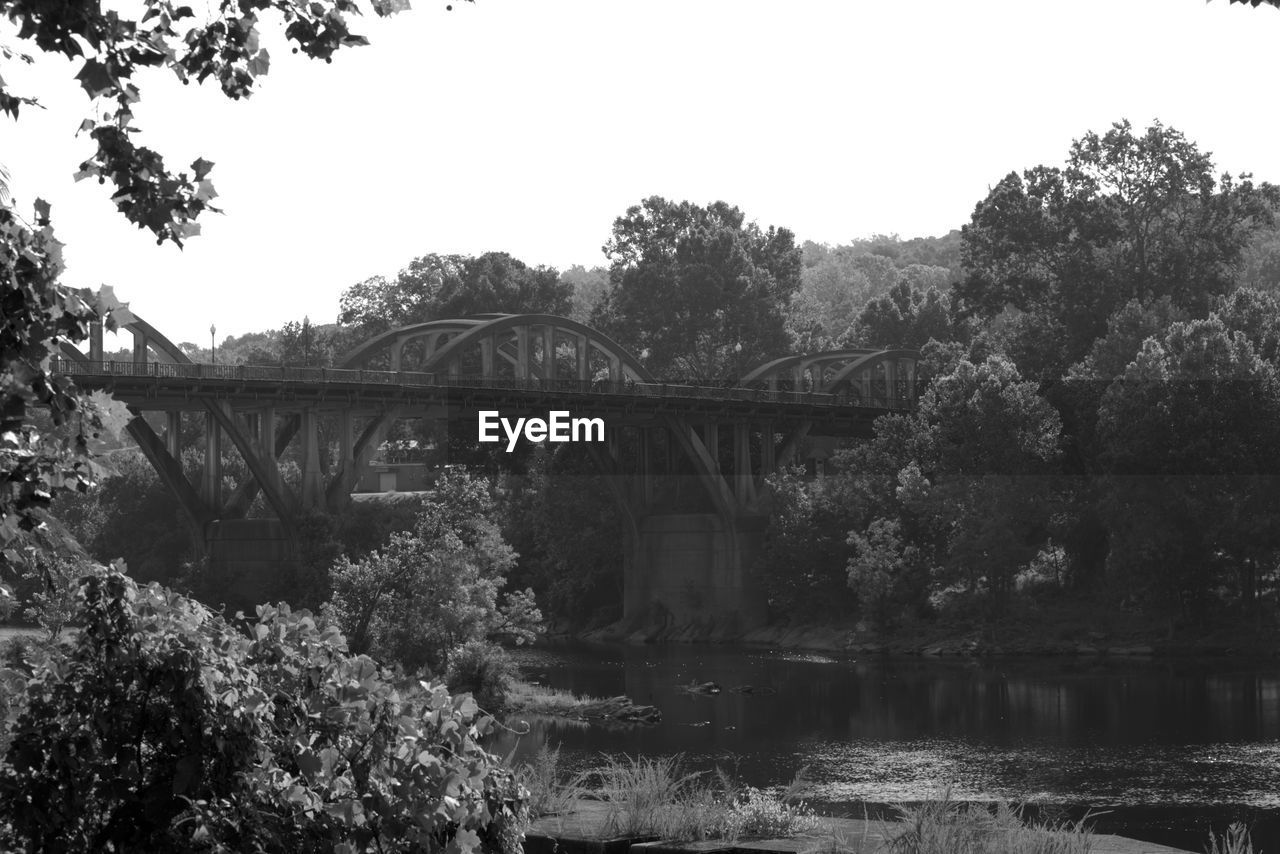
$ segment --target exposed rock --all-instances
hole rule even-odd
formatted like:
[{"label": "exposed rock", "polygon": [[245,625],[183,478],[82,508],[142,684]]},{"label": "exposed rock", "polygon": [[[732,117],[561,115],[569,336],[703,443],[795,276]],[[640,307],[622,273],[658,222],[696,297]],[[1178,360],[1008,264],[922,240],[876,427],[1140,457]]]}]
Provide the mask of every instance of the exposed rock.
[{"label": "exposed rock", "polygon": [[681,690],[687,693],[696,694],[712,695],[721,693],[722,689],[720,685],[712,681],[701,683],[692,683],[686,686],[681,686]]},{"label": "exposed rock", "polygon": [[652,724],[660,722],[662,718],[661,713],[656,707],[635,704],[631,699],[624,696],[616,696],[596,703],[584,703],[574,710],[576,717],[583,720],[610,720],[625,723]]}]

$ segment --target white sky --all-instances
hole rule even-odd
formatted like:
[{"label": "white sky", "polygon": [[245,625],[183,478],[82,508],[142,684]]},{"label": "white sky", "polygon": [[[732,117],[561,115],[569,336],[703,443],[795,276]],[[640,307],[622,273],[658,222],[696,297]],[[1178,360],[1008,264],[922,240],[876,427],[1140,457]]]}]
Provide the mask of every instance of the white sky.
[{"label": "white sky", "polygon": [[532,264],[597,266],[614,218],[646,196],[735,203],[761,225],[786,225],[802,240],[837,243],[878,232],[909,236],[941,234],[964,223],[990,186],[1011,170],[1064,161],[1071,140],[1126,116],[1140,129],[1156,118],[1182,130],[1225,169],[1280,183],[1280,114],[1272,101],[1280,11],[1199,0],[910,0],[479,0],[477,4],[415,1],[416,9],[384,21],[359,22],[372,46],[342,51],[328,67],[274,47],[272,71],[249,101],[230,102],[212,85],[196,88],[144,77],[136,124],[172,166],[209,158],[225,216],[209,216],[185,250],[160,246],[113,210],[106,187],[70,179],[90,148],[73,134],[89,107],[69,63],[46,61],[33,70],[5,64],[5,81],[40,97],[49,109],[0,120],[0,159],[11,168],[15,198],[25,212],[36,195],[52,202],[57,235],[67,244],[68,284],[112,284],[133,309],[173,339],[207,345],[212,321],[219,337],[272,328],[307,314],[318,323],[335,319],[342,289],[370,275],[394,272],[418,254],[504,250]]}]

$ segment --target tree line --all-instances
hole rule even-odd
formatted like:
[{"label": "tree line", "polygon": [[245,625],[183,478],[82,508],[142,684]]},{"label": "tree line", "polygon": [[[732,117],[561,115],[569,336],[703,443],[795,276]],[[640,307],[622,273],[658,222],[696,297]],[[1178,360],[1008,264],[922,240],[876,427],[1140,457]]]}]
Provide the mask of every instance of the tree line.
[{"label": "tree line", "polygon": [[[317,327],[306,318],[277,331],[227,340],[222,357],[248,363],[331,364],[336,355],[387,328],[443,317],[494,312],[561,314],[592,323],[628,346],[659,378],[719,383],[779,354],[866,345],[921,348],[919,411],[880,419],[872,441],[839,452],[821,479],[783,472],[773,485],[775,513],[760,571],[778,620],[816,613],[858,614],[867,625],[889,628],[954,613],[985,621],[1006,612],[1015,598],[1086,595],[1149,614],[1173,626],[1208,626],[1245,613],[1252,625],[1269,624],[1277,600],[1270,481],[1280,447],[1274,415],[1280,249],[1276,187],[1215,172],[1211,158],[1175,128],[1119,124],[1073,142],[1064,165],[1013,171],[995,184],[963,227],[937,239],[878,236],[837,246],[799,242],[785,227],[760,227],[728,203],[697,204],[650,197],[617,218],[604,248],[609,266],[558,271],[501,254],[420,256],[396,275],[357,282],[342,294],[338,323]],[[620,581],[619,522],[587,461],[570,450],[492,455],[454,437],[449,456],[492,478],[505,534],[520,555],[513,577],[536,590],[550,614],[614,614]],[[598,518],[591,526],[562,524],[569,506]],[[401,425],[399,438],[436,442],[420,425]]]}]

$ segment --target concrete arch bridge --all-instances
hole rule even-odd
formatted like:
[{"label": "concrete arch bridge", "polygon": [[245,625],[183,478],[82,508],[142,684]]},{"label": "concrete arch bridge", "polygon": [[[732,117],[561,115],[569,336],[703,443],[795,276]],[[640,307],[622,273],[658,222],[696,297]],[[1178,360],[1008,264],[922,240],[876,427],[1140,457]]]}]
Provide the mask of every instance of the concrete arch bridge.
[{"label": "concrete arch bridge", "polygon": [[[340,511],[396,420],[426,419],[475,438],[477,413],[492,410],[511,420],[562,411],[603,420],[603,439],[585,445],[624,515],[624,616],[628,619],[704,620],[728,628],[753,624],[763,618],[763,599],[750,571],[768,516],[767,476],[792,460],[809,437],[867,436],[878,416],[915,406],[917,353],[913,350],[862,348],[778,357],[726,385],[685,385],[659,381],[632,354],[601,331],[558,316],[490,314],[425,322],[388,331],[355,348],[331,368],[198,364],[141,317],[121,327],[134,338],[129,361],[104,361],[102,329],[92,329],[88,354],[66,345],[56,367],[84,389],[109,391],[136,413],[128,431],[180,505],[198,546],[218,572],[226,572],[230,598],[246,602],[269,595],[280,564],[297,559],[297,522],[306,511]],[[201,419],[205,464],[197,479],[188,478],[181,465],[183,416]],[[229,444],[245,462],[248,476],[227,490],[220,453]],[[301,481],[293,487],[281,477],[280,458],[292,447],[300,457]],[[247,518],[259,494],[271,518]]]}]

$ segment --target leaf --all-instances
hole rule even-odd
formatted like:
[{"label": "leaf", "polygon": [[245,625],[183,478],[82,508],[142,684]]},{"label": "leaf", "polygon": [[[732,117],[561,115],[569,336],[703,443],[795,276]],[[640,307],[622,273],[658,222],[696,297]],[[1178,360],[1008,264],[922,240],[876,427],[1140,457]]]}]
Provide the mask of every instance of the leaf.
[{"label": "leaf", "polygon": [[389,16],[400,12],[409,10],[411,8],[409,0],[373,0],[372,4],[376,14],[383,17]]},{"label": "leaf", "polygon": [[463,828],[458,830],[455,836],[446,849],[447,854],[470,854],[480,848],[480,838],[475,832],[467,828]]},{"label": "leaf", "polygon": [[93,59],[87,59],[76,77],[89,96],[96,99],[103,93],[115,88],[117,84],[104,64]]},{"label": "leaf", "polygon": [[300,771],[309,779],[313,779],[323,769],[323,762],[320,757],[316,755],[314,751],[307,749],[296,753],[295,759]]},{"label": "leaf", "polygon": [[270,65],[270,57],[268,51],[264,49],[261,50],[248,62],[247,67],[248,72],[255,77],[264,75],[268,73]]}]

